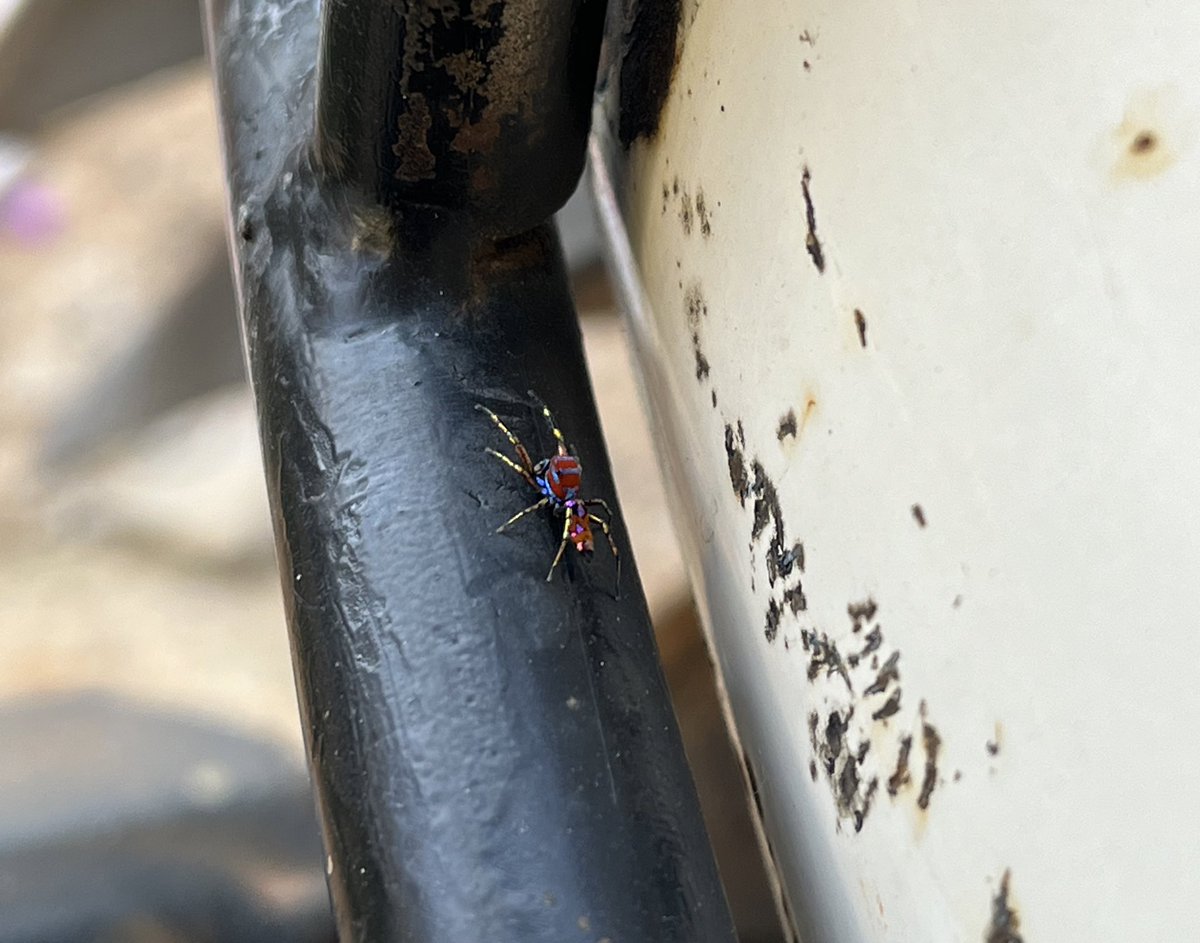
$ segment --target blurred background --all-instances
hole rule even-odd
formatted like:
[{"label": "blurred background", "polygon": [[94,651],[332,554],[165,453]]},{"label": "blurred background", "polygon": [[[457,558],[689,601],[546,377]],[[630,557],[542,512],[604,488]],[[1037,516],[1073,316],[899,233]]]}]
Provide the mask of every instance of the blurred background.
[{"label": "blurred background", "polygon": [[[0,940],[332,940],[320,844],[309,795],[251,398],[245,382],[224,238],[224,200],[216,122],[196,0],[0,0],[0,609]],[[782,939],[749,814],[745,785],[729,738],[674,535],[587,197],[581,190],[560,216],[603,425],[685,741],[742,940],[761,943]]]}]

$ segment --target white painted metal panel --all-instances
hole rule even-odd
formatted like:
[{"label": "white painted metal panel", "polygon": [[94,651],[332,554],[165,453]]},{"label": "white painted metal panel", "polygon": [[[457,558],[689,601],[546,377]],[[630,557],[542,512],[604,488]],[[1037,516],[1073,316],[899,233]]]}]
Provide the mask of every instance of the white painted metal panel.
[{"label": "white painted metal panel", "polygon": [[1200,7],[1165,0],[1129,5],[959,2],[886,5],[713,0],[684,7],[674,74],[656,133],[625,148],[615,139],[615,97],[597,113],[596,186],[627,304],[687,554],[735,719],[761,798],[766,830],[801,936],[811,943],[876,940],[1171,941],[1196,938],[1200,862],[1200,761],[1197,757],[1200,571]]}]

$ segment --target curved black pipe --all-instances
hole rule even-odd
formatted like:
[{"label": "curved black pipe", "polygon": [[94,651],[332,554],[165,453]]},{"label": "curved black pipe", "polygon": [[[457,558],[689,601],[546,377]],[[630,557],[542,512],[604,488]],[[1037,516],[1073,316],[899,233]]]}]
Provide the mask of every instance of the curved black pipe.
[{"label": "curved black pipe", "polygon": [[[329,857],[329,882],[342,940],[383,941],[732,941],[733,933],[661,673],[638,578],[617,512],[615,531],[625,553],[620,601],[612,595],[612,562],[601,548],[590,563],[570,558],[551,583],[544,581],[561,525],[547,514],[499,536],[494,528],[531,500],[527,484],[482,450],[506,444],[474,403],[494,408],[541,454],[553,443],[523,391],[532,387],[550,403],[586,465],[585,489],[617,506],[556,237],[546,224],[501,241],[484,239],[474,209],[391,201],[362,183],[363,149],[377,144],[367,109],[352,118],[338,168],[313,153],[313,64],[317,59],[317,8],[313,0],[209,0],[210,44],[222,113],[233,223],[231,236],[249,365],[256,396],[303,722]],[[573,130],[582,117],[532,112],[524,121],[544,120],[543,163],[550,196],[515,185],[484,208],[501,231],[521,219],[511,208],[525,196],[548,214],[559,179],[579,163],[583,141]],[[488,159],[504,181],[512,158],[500,149]],[[324,76],[337,72],[334,48],[322,50]],[[550,96],[556,108],[587,108],[570,96]],[[387,57],[372,52],[364,59],[384,69]],[[399,50],[393,35],[370,39]]]},{"label": "curved black pipe", "polygon": [[316,155],[324,172],[361,187],[386,204],[413,203],[458,210],[491,236],[514,235],[544,221],[567,200],[581,174],[605,8],[604,0],[452,0],[445,2],[364,2],[360,0],[325,0],[323,11],[316,98]]}]

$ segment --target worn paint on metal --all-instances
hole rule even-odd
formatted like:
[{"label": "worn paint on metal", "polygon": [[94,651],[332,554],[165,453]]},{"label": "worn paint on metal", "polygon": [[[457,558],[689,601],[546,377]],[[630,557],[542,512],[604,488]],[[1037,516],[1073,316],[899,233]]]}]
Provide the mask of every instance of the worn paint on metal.
[{"label": "worn paint on metal", "polygon": [[[1191,578],[1200,566],[1200,403],[1194,395],[1200,238],[1200,80],[1191,65],[1200,37],[1200,10],[1156,0],[1130,18],[1018,0],[1014,8],[962,3],[948,13],[764,0],[749,18],[732,3],[706,3],[681,15],[674,63],[652,135],[620,141],[615,98],[602,99],[595,156],[599,194],[669,478],[689,530],[681,534],[739,736],[754,761],[762,816],[799,931],[821,941],[1187,938],[1194,923],[1185,876],[1200,867],[1200,811],[1162,818],[1181,791],[1200,791],[1200,765],[1178,762],[1176,718],[1200,715],[1200,694],[1182,666],[1200,663]],[[1169,764],[1173,778],[1151,780],[1111,756],[1132,743],[1145,762]],[[1008,868],[1021,879],[1019,916],[1009,880],[996,880]],[[1104,859],[1106,882],[1077,880]]]}]

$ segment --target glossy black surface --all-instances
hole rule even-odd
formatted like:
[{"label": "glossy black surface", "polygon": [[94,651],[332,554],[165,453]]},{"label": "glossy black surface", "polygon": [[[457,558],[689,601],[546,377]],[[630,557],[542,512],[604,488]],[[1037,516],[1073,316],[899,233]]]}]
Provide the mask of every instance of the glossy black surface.
[{"label": "glossy black surface", "polygon": [[[331,866],[330,886],[342,940],[474,941],[729,941],[734,937],[663,680],[634,563],[617,511],[616,534],[624,552],[621,600],[612,595],[612,561],[602,549],[590,562],[571,558],[550,583],[544,580],[562,525],[547,516],[532,517],[502,536],[494,528],[533,499],[521,478],[482,451],[505,443],[475,403],[495,409],[536,453],[549,454],[553,441],[523,392],[532,388],[548,401],[585,465],[585,490],[616,505],[556,236],[544,225],[496,242],[472,212],[382,200],[370,173],[333,173],[311,144],[319,14],[315,2],[214,2],[210,3],[210,40],[223,116],[235,261],[251,375],[255,387],[303,720]],[[488,219],[509,219],[496,206],[557,206],[560,168],[580,166],[583,138],[570,130],[587,117],[534,111],[522,119],[545,125],[541,150],[549,196],[527,172],[516,173]],[[342,140],[351,168],[382,133],[360,114]],[[554,108],[580,108],[574,96],[550,96]],[[555,29],[587,27],[562,20]]]}]

